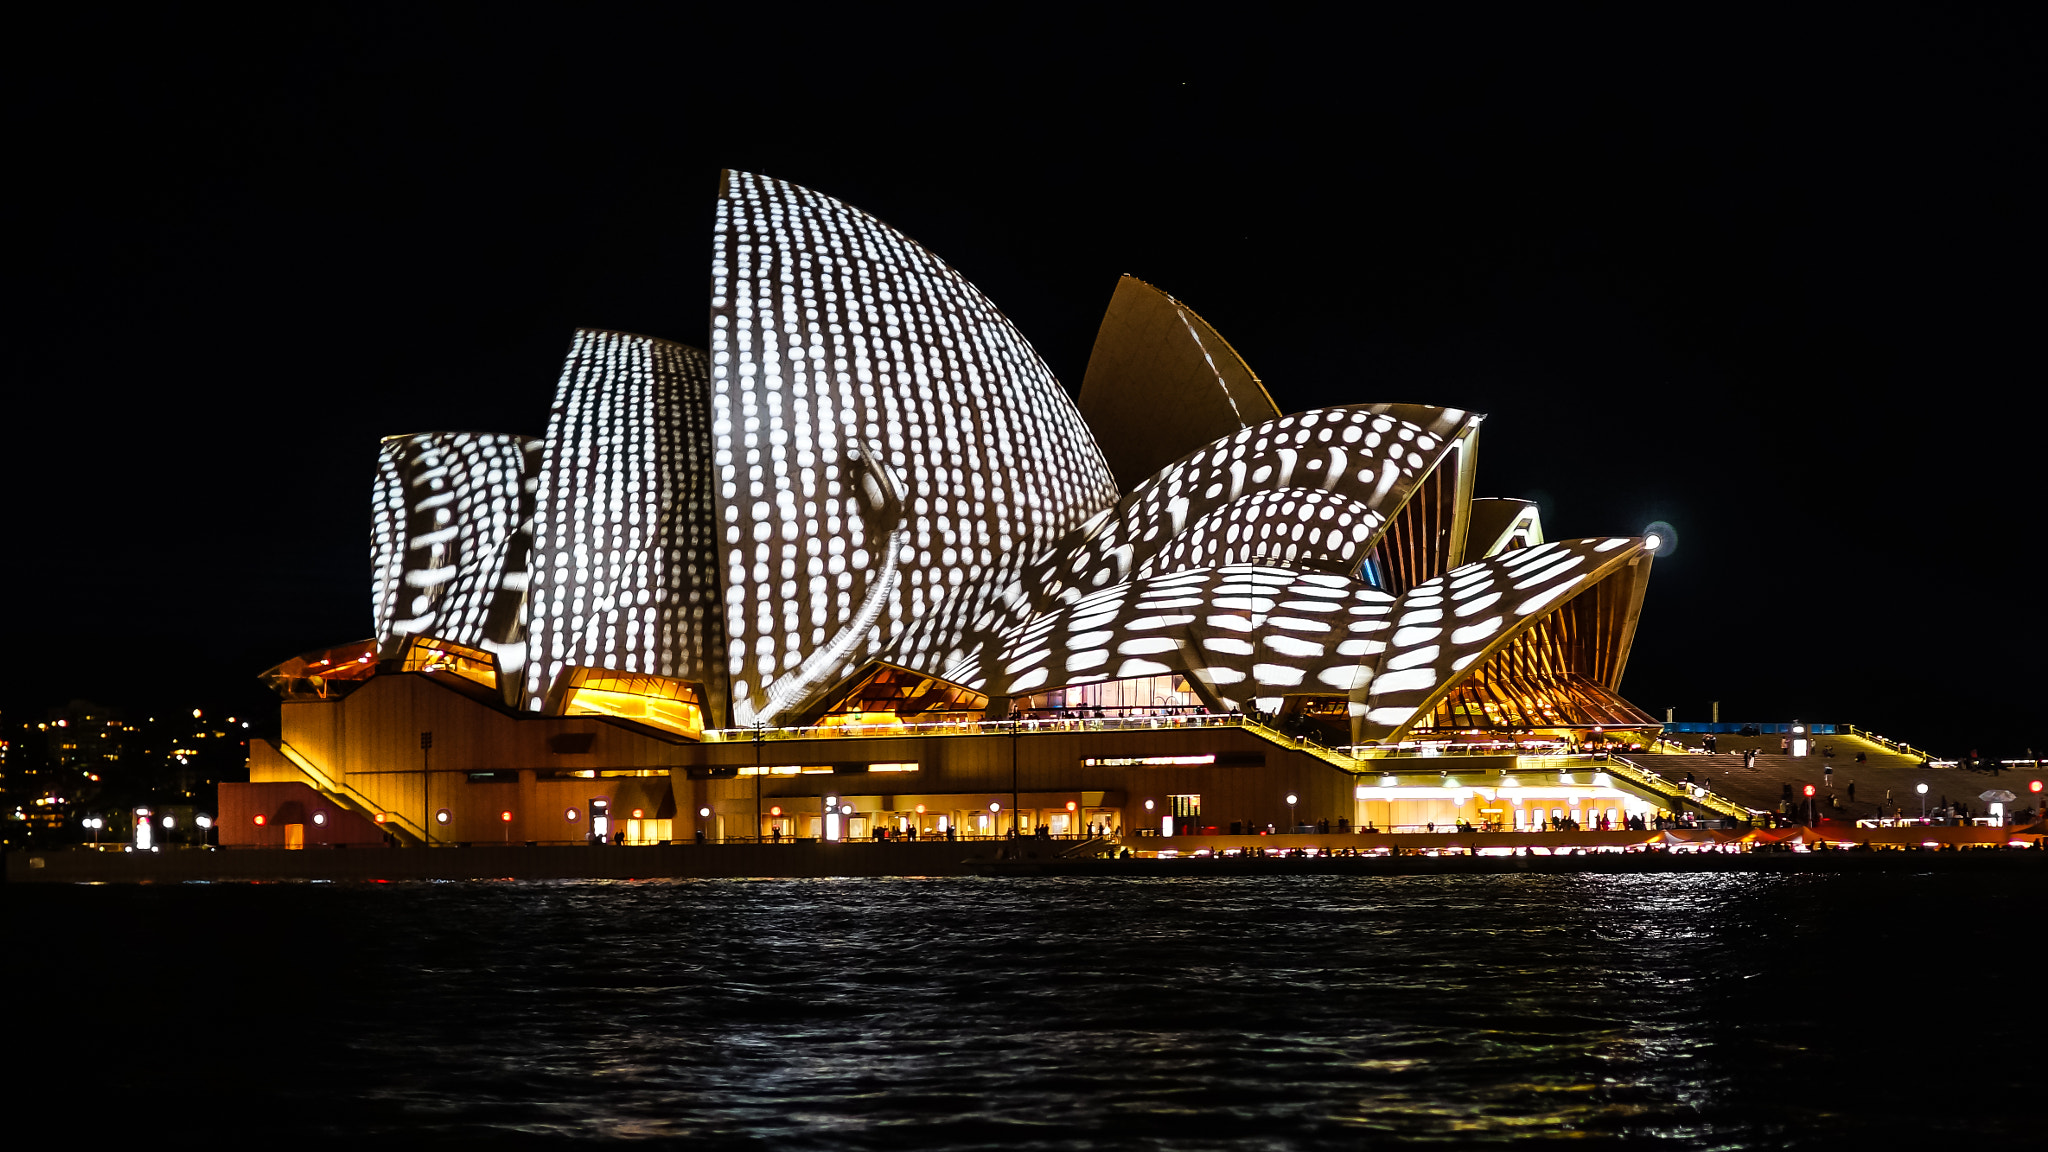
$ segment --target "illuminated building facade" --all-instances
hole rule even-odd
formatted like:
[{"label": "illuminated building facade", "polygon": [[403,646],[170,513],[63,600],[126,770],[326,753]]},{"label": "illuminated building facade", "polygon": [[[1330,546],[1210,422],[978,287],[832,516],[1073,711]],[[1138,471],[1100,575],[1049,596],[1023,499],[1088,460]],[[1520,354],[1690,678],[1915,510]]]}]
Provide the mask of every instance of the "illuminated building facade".
[{"label": "illuminated building facade", "polygon": [[[768,177],[728,172],[716,207],[709,351],[618,332],[576,332],[544,435],[427,432],[384,441],[373,498],[373,636],[355,645],[290,659],[265,675],[284,697],[283,740],[252,751],[252,780],[298,787],[404,841],[840,837],[890,829],[973,834],[1267,827],[1289,819],[1386,824],[1401,756],[1446,745],[1497,751],[1500,780],[1520,753],[1657,727],[1618,693],[1656,541],[1623,536],[1548,542],[1533,504],[1474,498],[1480,416],[1460,409],[1371,402],[1282,415],[1245,360],[1193,309],[1133,277],[1118,283],[1076,402],[1010,321],[957,272],[893,228],[828,196]],[[1469,787],[1400,794],[1447,819],[1481,819],[1504,785]],[[1615,811],[1674,806],[1672,798],[1624,790]]]}]

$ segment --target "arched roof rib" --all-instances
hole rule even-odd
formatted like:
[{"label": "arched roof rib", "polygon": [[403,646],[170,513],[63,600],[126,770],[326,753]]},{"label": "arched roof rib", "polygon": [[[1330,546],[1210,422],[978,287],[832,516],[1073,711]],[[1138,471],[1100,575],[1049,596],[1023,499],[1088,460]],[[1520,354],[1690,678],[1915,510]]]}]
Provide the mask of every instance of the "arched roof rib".
[{"label": "arched roof rib", "polygon": [[1276,488],[1254,493],[1207,513],[1174,539],[1148,565],[1159,572],[1171,572],[1199,567],[1264,562],[1301,570],[1349,575],[1357,569],[1374,536],[1383,528],[1386,520],[1359,499],[1341,493],[1309,488]]},{"label": "arched roof rib", "polygon": [[[765,720],[800,707],[889,645],[896,661],[924,667],[961,648],[966,634],[1028,561],[1116,497],[1116,484],[1084,420],[1037,353],[1001,313],[957,272],[896,230],[842,202],[784,181],[729,171],[720,195],[714,236],[711,389],[717,524],[724,556],[728,669],[736,721]],[[878,505],[861,499],[862,451],[869,448],[903,494],[900,524],[872,524]]]},{"label": "arched roof rib", "polygon": [[1544,542],[1539,508],[1534,501],[1511,498],[1476,498],[1471,503],[1467,546],[1462,561],[1474,561],[1489,558],[1515,547],[1526,547]]},{"label": "arched roof rib", "polygon": [[1469,671],[1476,668],[1523,631],[1582,592],[1645,556],[1642,538],[1610,537],[1545,543],[1462,566],[1414,588],[1400,598],[1392,611],[1392,626],[1374,672],[1353,693],[1354,735],[1361,741],[1396,741]]}]

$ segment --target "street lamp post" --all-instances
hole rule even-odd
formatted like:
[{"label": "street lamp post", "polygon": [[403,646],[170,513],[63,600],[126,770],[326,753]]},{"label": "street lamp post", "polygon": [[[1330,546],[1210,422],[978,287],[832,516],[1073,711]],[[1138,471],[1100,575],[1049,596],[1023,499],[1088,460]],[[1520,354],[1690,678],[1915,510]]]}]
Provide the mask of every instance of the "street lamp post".
[{"label": "street lamp post", "polygon": [[1289,831],[1290,835],[1299,827],[1295,815],[1295,811],[1298,800],[1297,794],[1290,793],[1285,797],[1290,810]]},{"label": "street lamp post", "polygon": [[430,751],[433,744],[433,732],[422,730],[419,739],[422,756],[423,795],[422,800],[422,847],[431,846],[431,839],[430,766]]},{"label": "street lamp post", "polygon": [[765,737],[765,721],[757,720],[755,724],[754,743],[755,750],[756,812],[755,841],[761,840],[762,809],[762,742]]},{"label": "street lamp post", "polygon": [[1922,782],[1916,785],[1916,791],[1919,795],[1920,801],[1920,814],[1923,824],[1926,818],[1926,807],[1925,798],[1929,789],[1926,783]]}]

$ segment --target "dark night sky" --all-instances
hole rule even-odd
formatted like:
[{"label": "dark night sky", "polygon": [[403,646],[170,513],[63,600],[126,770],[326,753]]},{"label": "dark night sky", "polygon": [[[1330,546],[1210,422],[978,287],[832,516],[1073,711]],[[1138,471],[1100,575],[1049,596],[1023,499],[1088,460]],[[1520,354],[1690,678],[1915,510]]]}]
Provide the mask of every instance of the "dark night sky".
[{"label": "dark night sky", "polygon": [[721,167],[751,168],[817,188],[876,214],[955,264],[1009,314],[1072,388],[1118,273],[1132,272],[1182,297],[1230,337],[1287,410],[1366,400],[1422,401],[1484,410],[1480,494],[1538,496],[1554,538],[1677,525],[1680,548],[1658,563],[1624,693],[1648,709],[1701,720],[1715,698],[1728,719],[1851,721],[1948,752],[2045,748],[2040,497],[2043,36],[2033,17],[1878,5],[1815,18],[1558,6],[1542,14],[1218,25],[1170,8],[1105,21],[986,16],[937,40],[928,25],[875,27],[778,8],[761,24],[639,19],[589,9],[455,17],[408,9],[307,11],[291,24],[99,16],[19,30],[12,79],[13,331],[5,460],[8,615],[0,703],[12,716],[78,695],[125,704],[261,708],[253,673],[291,653],[368,634],[368,491],[379,436],[441,427],[542,432],[560,358],[578,324],[704,341],[712,197]]}]

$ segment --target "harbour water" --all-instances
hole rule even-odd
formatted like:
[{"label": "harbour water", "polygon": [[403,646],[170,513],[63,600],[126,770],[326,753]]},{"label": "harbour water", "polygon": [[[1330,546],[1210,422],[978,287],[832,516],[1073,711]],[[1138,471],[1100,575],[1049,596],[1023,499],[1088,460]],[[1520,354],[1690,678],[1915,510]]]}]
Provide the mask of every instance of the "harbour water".
[{"label": "harbour water", "polygon": [[5,887],[5,976],[15,1019],[8,1082],[25,1107],[108,1138],[206,1136],[221,1144],[442,1142],[522,1147],[652,1141],[715,1149],[1462,1147],[1528,1141],[1678,1149],[2039,1145],[2044,1022],[2038,939],[2048,885],[2026,874],[1603,875],[218,884]]}]

